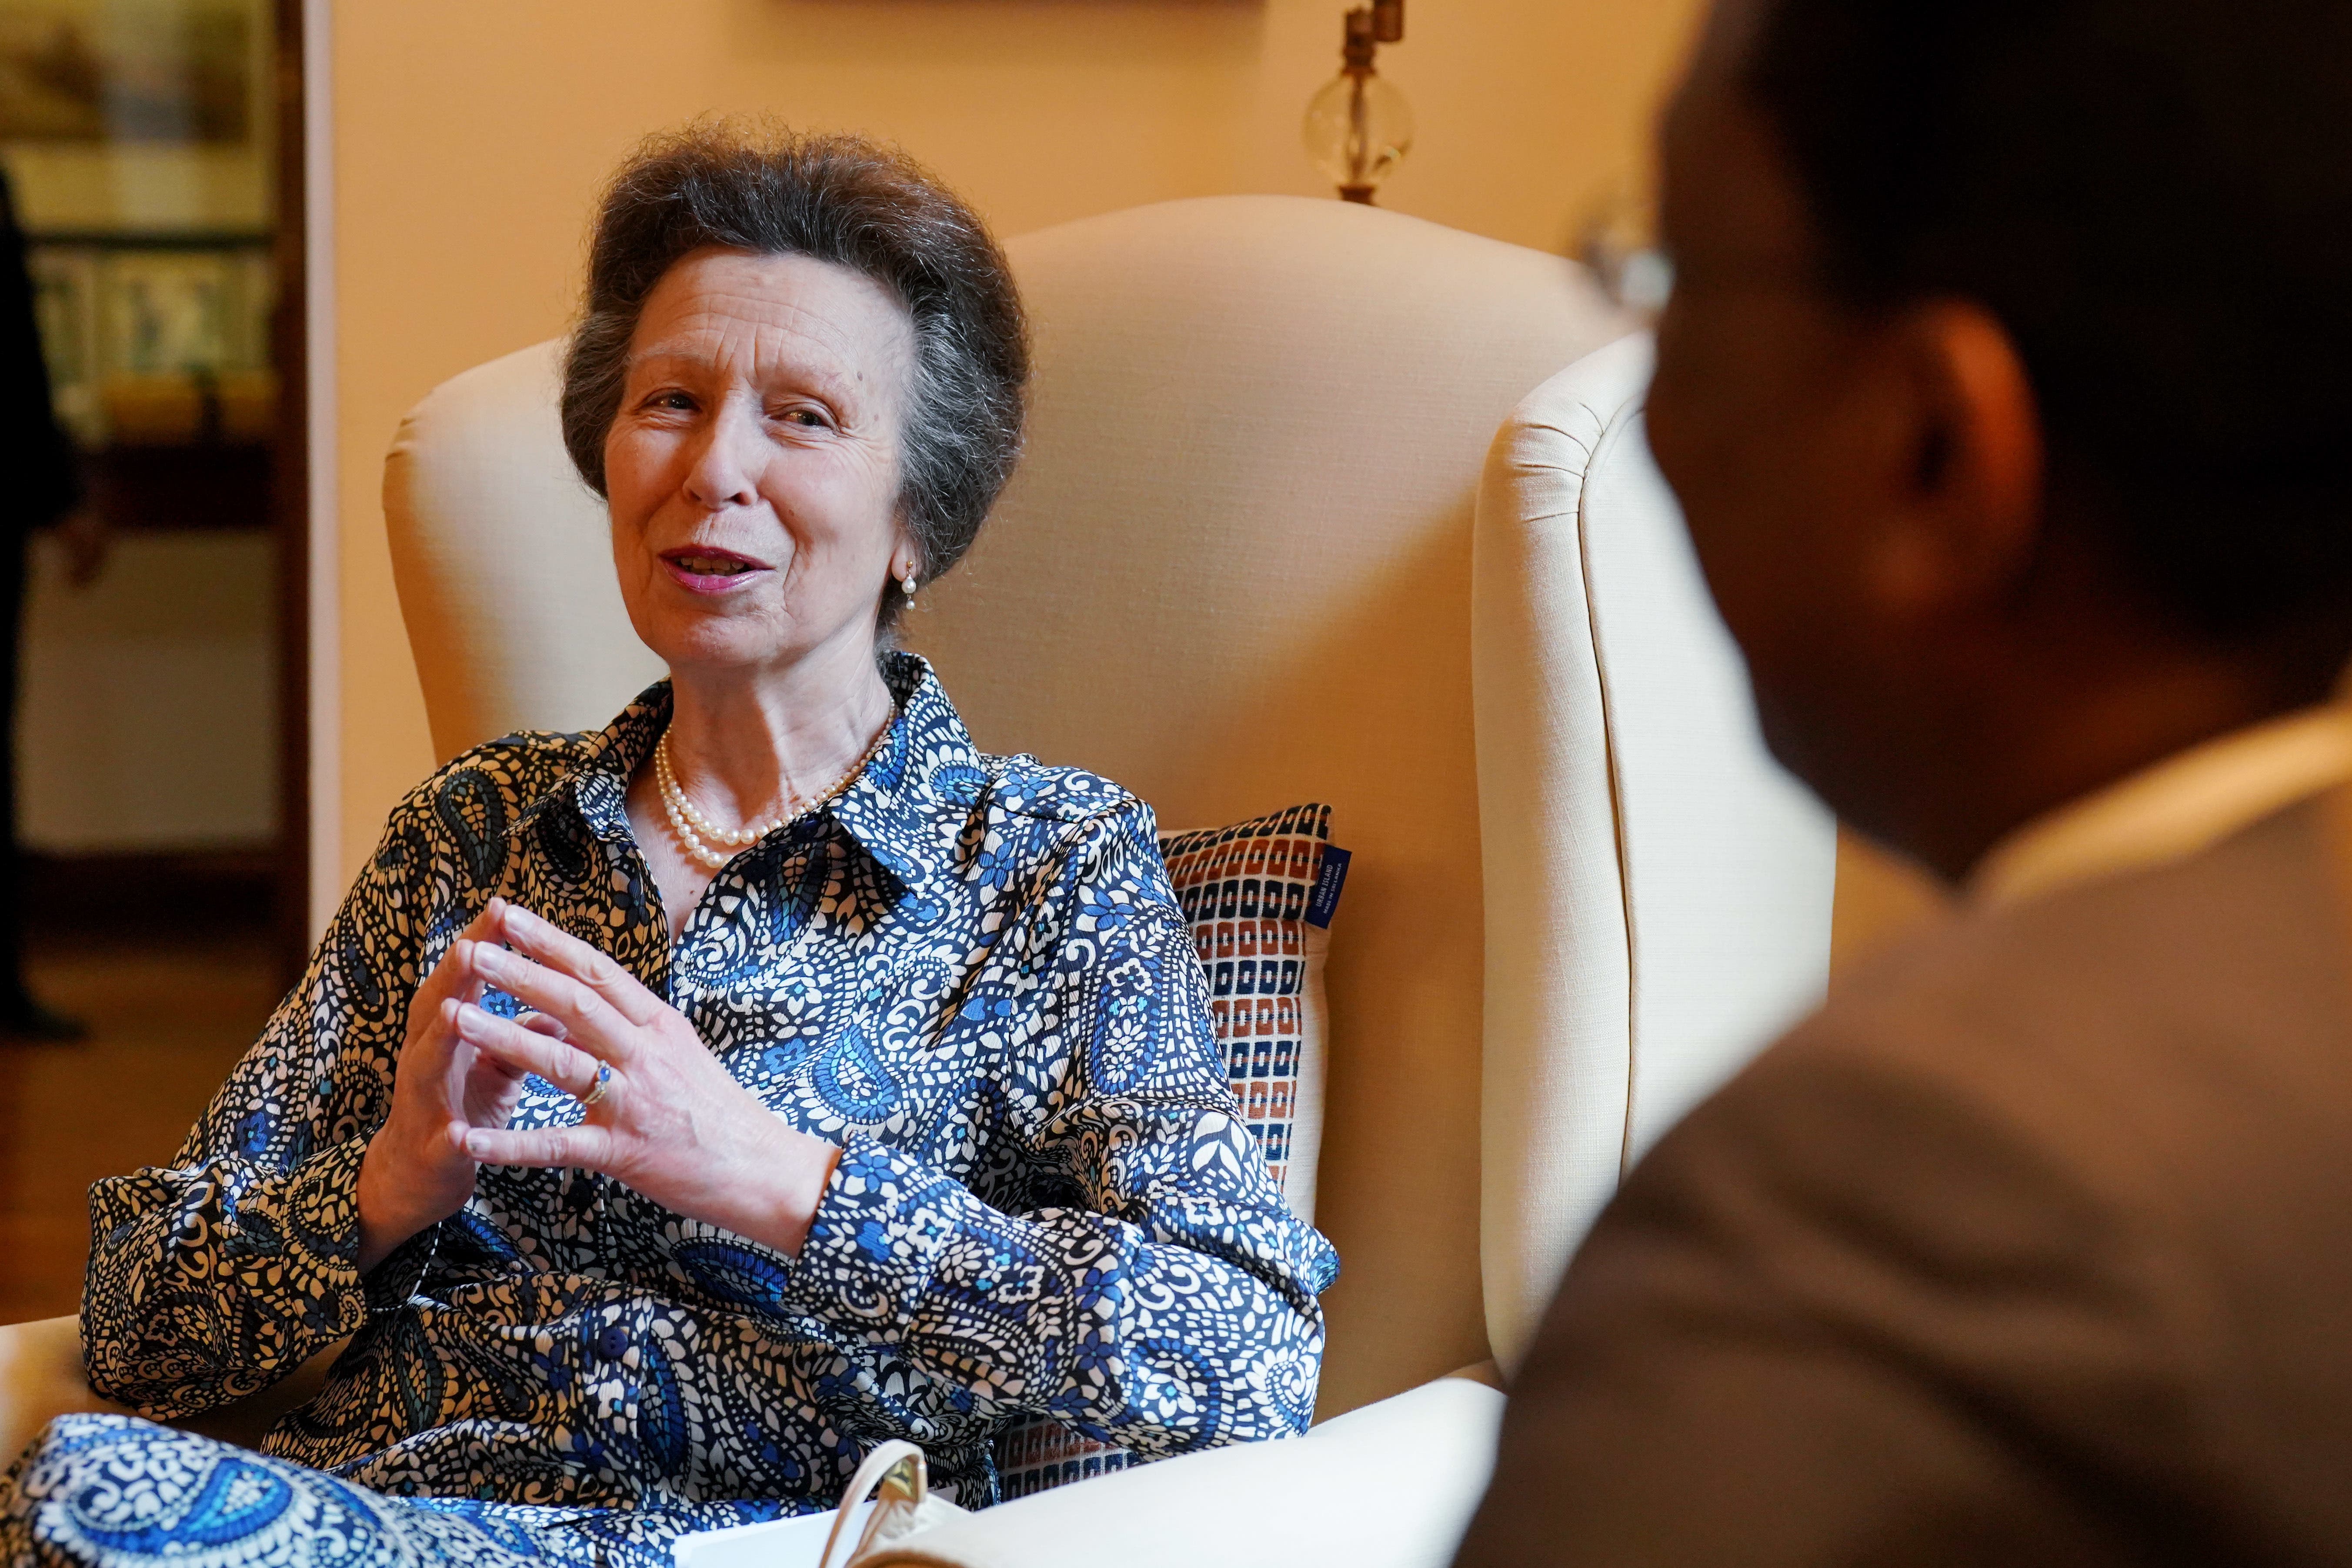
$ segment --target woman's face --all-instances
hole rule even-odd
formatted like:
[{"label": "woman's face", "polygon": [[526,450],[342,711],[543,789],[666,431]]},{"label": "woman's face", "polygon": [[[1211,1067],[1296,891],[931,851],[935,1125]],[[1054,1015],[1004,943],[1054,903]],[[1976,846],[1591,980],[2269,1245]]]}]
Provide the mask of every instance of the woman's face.
[{"label": "woman's face", "polygon": [[621,408],[604,443],[617,578],[635,631],[677,673],[782,669],[827,654],[850,661],[871,657],[878,596],[895,568],[914,563],[898,516],[899,454],[914,331],[904,309],[869,278],[813,258],[708,249],[676,263],[647,298],[632,341]]}]

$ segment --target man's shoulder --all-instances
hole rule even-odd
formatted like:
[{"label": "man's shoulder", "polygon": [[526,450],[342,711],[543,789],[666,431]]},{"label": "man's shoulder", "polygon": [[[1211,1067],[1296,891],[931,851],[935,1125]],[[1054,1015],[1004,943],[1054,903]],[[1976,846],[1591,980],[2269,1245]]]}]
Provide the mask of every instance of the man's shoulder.
[{"label": "man's shoulder", "polygon": [[1874,1432],[1907,1431],[1929,1452],[1954,1432],[1994,1454],[2022,1441],[2034,1455],[2082,1454],[2110,1476],[2192,1452],[2244,1495],[2284,1479],[2318,1498],[2341,1478],[2352,1363],[2342,1352],[2341,1307],[2352,1286],[2352,1003],[2321,808],[2294,807],[2195,858],[2002,910],[1969,913],[1841,982],[1837,996],[1667,1135],[1634,1173],[1571,1267],[1553,1319],[1562,1344],[1544,1375],[1613,1352],[1655,1378],[1708,1347],[1733,1346],[1743,1376],[1775,1358],[1803,1372],[1785,1391],[1800,1419],[1770,1440],[1803,1443],[1809,1420],[1848,1421],[1836,1391],[1859,1389]]},{"label": "man's shoulder", "polygon": [[2139,1204],[2244,1184],[2268,1160],[2352,1140],[2352,988],[2347,985],[2347,935],[2329,875],[2322,811],[2315,802],[2284,811],[2196,857],[2066,890],[2014,908],[1964,913],[1842,979],[1831,1003],[1755,1064],[1749,1092],[1769,1100],[1818,1079],[1872,1084],[1875,1094],[1961,1110],[2019,1148],[2038,1148],[2080,1179]]},{"label": "man's shoulder", "polygon": [[2266,1045],[2283,1030],[2340,1029],[2352,1023],[2352,993],[2344,984],[2352,931],[2342,921],[2329,871],[2322,806],[2314,801],[2281,812],[2198,855],[2158,868],[2082,885],[2012,907],[1964,912],[1845,976],[1815,1022],[1837,1032],[1873,1035],[1899,1021],[1906,1035],[1921,1026],[1950,1026],[1991,1038],[2030,1040],[2068,1055],[2095,1055],[2162,1024],[2169,1034],[2185,1025]]}]

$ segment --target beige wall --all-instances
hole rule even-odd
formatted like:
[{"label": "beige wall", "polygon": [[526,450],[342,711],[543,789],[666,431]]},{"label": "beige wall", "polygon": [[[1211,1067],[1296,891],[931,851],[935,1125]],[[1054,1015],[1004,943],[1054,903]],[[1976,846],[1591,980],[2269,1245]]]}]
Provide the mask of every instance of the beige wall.
[{"label": "beige wall", "polygon": [[[341,525],[341,878],[370,850],[386,810],[432,763],[422,710],[389,574],[377,495],[383,452],[402,411],[450,374],[561,331],[575,286],[583,223],[600,178],[637,135],[709,111],[772,113],[798,125],[853,129],[896,138],[963,189],[1004,234],[1150,201],[1227,192],[1323,193],[1298,144],[1298,120],[1309,94],[1336,70],[1341,0],[334,0],[331,33]],[[1407,42],[1384,54],[1384,68],[1419,111],[1421,143],[1385,198],[1395,209],[1523,244],[1555,247],[1607,186],[1642,177],[1648,112],[1678,53],[1696,0],[1415,0]]]}]

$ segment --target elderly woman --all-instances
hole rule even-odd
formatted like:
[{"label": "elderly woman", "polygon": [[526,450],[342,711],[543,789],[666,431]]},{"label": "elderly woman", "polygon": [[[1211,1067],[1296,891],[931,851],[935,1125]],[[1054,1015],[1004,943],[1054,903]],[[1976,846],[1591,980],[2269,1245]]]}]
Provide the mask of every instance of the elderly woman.
[{"label": "elderly woman", "polygon": [[680,1532],[830,1506],[865,1449],[909,1437],[967,1504],[993,1497],[990,1437],[1013,1416],[1040,1412],[1150,1456],[1297,1432],[1310,1415],[1332,1251],[1287,1212],[1232,1104],[1196,965],[1141,803],[1093,775],[978,752],[926,664],[886,647],[901,606],[964,552],[1016,459],[1027,366],[1023,315],[1002,258],[971,212],[903,159],[850,138],[752,143],[708,131],[655,143],[623,169],[604,203],[562,397],[565,439],[583,477],[609,500],[614,562],[635,628],[673,672],[597,734],[508,736],[461,756],[404,801],[297,988],[215,1100],[176,1161],[95,1188],[83,1332],[93,1386],[156,1418],[187,1415],[254,1393],[350,1335],[325,1389],[251,1454],[125,1416],[61,1417],[23,1459],[0,1503],[0,1562],[666,1563]]}]

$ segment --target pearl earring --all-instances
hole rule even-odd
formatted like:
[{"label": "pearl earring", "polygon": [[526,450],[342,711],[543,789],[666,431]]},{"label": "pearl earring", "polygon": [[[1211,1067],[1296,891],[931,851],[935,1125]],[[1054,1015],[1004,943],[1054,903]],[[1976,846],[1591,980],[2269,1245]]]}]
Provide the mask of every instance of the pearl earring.
[{"label": "pearl earring", "polygon": [[909,569],[900,582],[902,594],[910,599],[917,592],[918,581],[913,570]]}]

